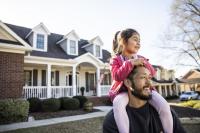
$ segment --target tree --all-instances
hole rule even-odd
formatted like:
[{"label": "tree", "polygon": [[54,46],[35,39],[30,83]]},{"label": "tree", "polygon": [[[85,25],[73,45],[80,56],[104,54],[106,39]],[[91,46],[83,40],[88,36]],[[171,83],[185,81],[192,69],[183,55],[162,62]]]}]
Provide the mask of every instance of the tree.
[{"label": "tree", "polygon": [[[200,0],[175,0],[172,5],[171,10],[171,23],[169,29],[169,30],[165,35],[165,44],[166,45],[161,48],[166,48],[172,50],[173,50],[179,53],[179,58],[189,59],[193,61],[194,66],[200,68]],[[192,64],[188,64],[184,62],[179,64],[189,66]]]}]

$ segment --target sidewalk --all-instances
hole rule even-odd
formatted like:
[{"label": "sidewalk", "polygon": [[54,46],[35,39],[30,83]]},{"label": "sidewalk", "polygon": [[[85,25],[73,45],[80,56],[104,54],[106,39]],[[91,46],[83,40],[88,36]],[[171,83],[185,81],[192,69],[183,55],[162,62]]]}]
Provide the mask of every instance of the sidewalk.
[{"label": "sidewalk", "polygon": [[36,120],[27,122],[23,122],[10,124],[4,125],[0,125],[0,132],[8,131],[13,130],[25,128],[35,127],[49,125],[61,123],[66,122],[81,120],[86,119],[92,118],[105,116],[112,108],[113,107],[107,106],[98,106],[93,108],[101,110],[101,112],[88,113],[88,114],[81,115],[71,116],[56,118],[41,120]]}]

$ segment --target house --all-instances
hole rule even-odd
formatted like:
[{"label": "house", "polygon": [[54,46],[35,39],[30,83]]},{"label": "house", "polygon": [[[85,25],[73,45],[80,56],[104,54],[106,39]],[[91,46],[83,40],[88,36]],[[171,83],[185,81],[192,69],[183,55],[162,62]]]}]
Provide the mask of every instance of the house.
[{"label": "house", "polygon": [[[56,97],[72,96],[80,94],[80,87],[85,87],[85,96],[98,96],[107,95],[109,89],[111,84],[111,78],[109,70],[109,61],[111,54],[106,50],[102,48],[104,44],[100,37],[97,36],[89,40],[81,39],[77,33],[73,30],[65,35],[51,33],[43,23],[41,23],[32,28],[28,28],[5,23],[0,20],[0,99],[9,98],[17,98],[22,96],[26,98],[33,97],[45,98]],[[103,81],[100,83],[102,73],[104,76]]]},{"label": "house", "polygon": [[178,88],[178,84],[180,81],[176,78],[175,77],[175,71],[173,70],[168,70],[161,66],[155,65],[152,66],[155,68],[156,72],[156,74],[152,81],[157,91],[158,92],[164,97],[174,96],[178,96],[180,92],[180,89]]},{"label": "house", "polygon": [[[100,97],[108,94],[108,91],[111,85],[111,76],[109,68],[109,60],[111,56],[110,52],[102,48],[104,44],[100,37],[97,36],[89,40],[81,39],[77,33],[73,30],[65,35],[51,33],[47,27],[42,23],[39,24],[32,28],[28,28],[10,24],[0,21],[0,99],[9,98],[17,98],[22,97],[26,98],[33,97],[37,97],[43,99],[53,97],[55,98],[73,96],[81,94],[80,88],[82,87],[86,88],[84,94],[87,96],[96,96]],[[179,81],[174,76],[174,71],[165,69],[161,66],[153,65],[157,72],[156,76],[153,80],[153,83],[160,94],[165,97],[174,95],[178,95],[179,91],[177,85]]]},{"label": "house", "polygon": [[180,87],[181,92],[188,91],[196,91],[200,92],[200,69],[192,69],[186,73],[180,80],[182,83],[179,84],[179,89]]}]

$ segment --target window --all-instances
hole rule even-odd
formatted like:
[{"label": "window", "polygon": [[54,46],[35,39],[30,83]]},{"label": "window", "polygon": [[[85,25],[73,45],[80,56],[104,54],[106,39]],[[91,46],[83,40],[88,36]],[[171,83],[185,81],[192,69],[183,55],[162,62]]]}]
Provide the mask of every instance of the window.
[{"label": "window", "polygon": [[30,70],[25,70],[24,73],[24,80],[25,86],[31,86],[32,84],[32,71]]},{"label": "window", "polygon": [[72,54],[76,54],[76,41],[72,40],[70,40],[70,53]]},{"label": "window", "polygon": [[44,35],[40,34],[37,34],[37,48],[40,49],[44,49]]},{"label": "window", "polygon": [[103,79],[101,83],[101,85],[111,85],[111,82],[110,77],[111,79],[109,72],[108,74],[104,74]]},{"label": "window", "polygon": [[100,57],[100,46],[96,45],[96,57]]}]

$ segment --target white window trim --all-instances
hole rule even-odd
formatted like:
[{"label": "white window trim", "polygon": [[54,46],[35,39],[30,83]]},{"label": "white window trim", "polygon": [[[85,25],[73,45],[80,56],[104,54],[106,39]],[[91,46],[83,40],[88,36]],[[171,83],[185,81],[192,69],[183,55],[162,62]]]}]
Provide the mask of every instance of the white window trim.
[{"label": "white window trim", "polygon": [[[71,55],[78,55],[78,40],[67,39],[67,53]],[[76,49],[76,53],[74,54],[75,53],[71,53],[70,48],[70,40],[75,41]]]},{"label": "white window trim", "polygon": [[93,53],[95,57],[100,58],[102,59],[102,46],[101,45],[97,45],[100,46],[100,56],[98,57],[96,55],[96,44],[93,44]]},{"label": "white window trim", "polygon": [[[33,35],[33,46],[34,50],[38,51],[42,51],[47,52],[47,47],[48,39],[48,35],[47,34],[37,33],[39,32],[34,32]],[[37,34],[45,35],[44,36],[44,49],[41,49],[37,48]]]}]

